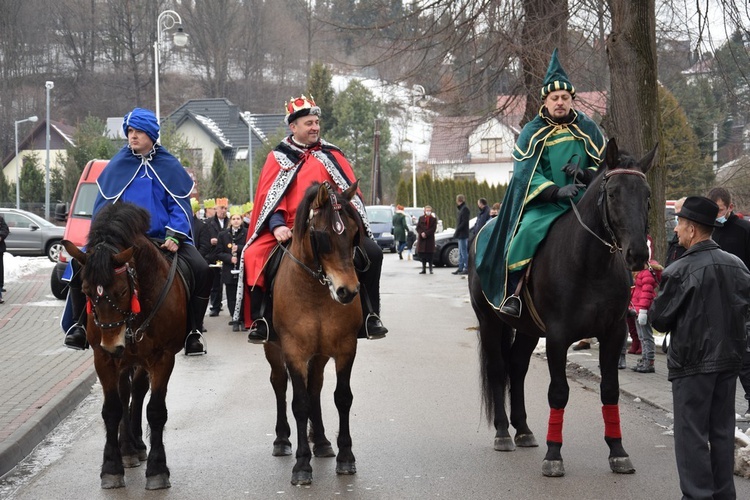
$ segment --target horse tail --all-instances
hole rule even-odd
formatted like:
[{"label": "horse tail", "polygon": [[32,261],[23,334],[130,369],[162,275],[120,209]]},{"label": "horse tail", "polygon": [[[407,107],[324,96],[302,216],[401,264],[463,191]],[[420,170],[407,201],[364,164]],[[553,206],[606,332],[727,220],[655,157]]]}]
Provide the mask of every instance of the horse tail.
[{"label": "horse tail", "polygon": [[497,416],[498,407],[504,407],[509,385],[509,357],[512,341],[512,329],[500,321],[482,321],[480,318],[479,335],[480,367],[482,390],[482,410],[489,424],[493,424]]},{"label": "horse tail", "polygon": [[509,381],[509,364],[510,352],[513,339],[513,331],[511,327],[502,322],[484,296],[480,280],[475,268],[473,245],[470,245],[469,256],[469,273],[468,278],[471,303],[479,323],[479,342],[480,370],[482,390],[482,410],[488,422],[494,425],[499,409],[504,407]]}]

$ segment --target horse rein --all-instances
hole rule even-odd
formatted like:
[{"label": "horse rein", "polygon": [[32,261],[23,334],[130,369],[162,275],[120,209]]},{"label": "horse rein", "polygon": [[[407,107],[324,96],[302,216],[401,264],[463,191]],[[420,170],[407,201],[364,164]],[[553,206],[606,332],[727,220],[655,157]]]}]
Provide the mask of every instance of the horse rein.
[{"label": "horse rein", "polygon": [[[100,285],[97,286],[97,297],[89,300],[95,325],[101,329],[110,329],[126,325],[125,339],[127,343],[140,342],[143,338],[145,332],[156,313],[166,298],[168,292],[174,279],[176,272],[178,255],[174,254],[166,282],[155,304],[150,313],[134,333],[132,329],[132,323],[140,312],[124,311],[118,307]],[[102,297],[110,304],[110,306],[124,317],[120,320],[115,322],[105,323],[101,323],[98,319],[96,312],[96,307]],[[130,267],[129,263],[125,263],[124,265],[114,270],[115,274],[120,274],[125,271],[128,274],[131,297],[138,298],[138,290],[136,286],[136,272],[134,268]]]},{"label": "horse rein", "polygon": [[612,176],[620,174],[635,175],[639,176],[645,181],[647,176],[641,171],[625,169],[615,169],[607,172],[604,176],[599,188],[599,199],[597,205],[601,207],[602,219],[605,229],[609,235],[612,243],[607,242],[598,235],[584,223],[576,206],[572,199],[569,199],[572,208],[580,225],[601,242],[610,249],[610,254],[623,251],[609,223],[607,215],[606,190],[606,183]]}]

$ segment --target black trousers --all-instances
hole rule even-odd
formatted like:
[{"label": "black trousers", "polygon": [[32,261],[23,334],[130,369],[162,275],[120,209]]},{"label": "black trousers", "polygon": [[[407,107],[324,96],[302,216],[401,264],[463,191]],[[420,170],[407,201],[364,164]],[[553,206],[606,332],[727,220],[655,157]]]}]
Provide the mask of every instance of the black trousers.
[{"label": "black trousers", "polygon": [[211,283],[210,292],[210,301],[211,311],[217,313],[220,311],[222,304],[222,295],[221,270],[220,268],[212,268],[208,267],[210,276],[209,281]]},{"label": "black trousers", "polygon": [[692,375],[672,380],[674,416],[674,431],[675,453],[680,485],[684,498],[695,498],[732,499],[736,497],[733,474],[734,462],[735,397],[737,372],[721,372],[716,373]]},{"label": "black trousers", "polygon": [[1,290],[4,286],[4,253],[6,252],[0,252],[0,288]]}]

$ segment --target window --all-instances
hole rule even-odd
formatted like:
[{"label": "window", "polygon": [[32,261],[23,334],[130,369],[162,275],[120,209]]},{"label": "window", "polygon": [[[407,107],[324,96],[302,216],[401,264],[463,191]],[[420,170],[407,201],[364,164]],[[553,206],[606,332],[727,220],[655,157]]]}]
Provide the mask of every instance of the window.
[{"label": "window", "polygon": [[475,179],[475,172],[458,172],[453,174],[453,178],[457,180],[463,180],[474,181]]},{"label": "window", "polygon": [[481,140],[481,153],[486,154],[498,153],[502,153],[502,143],[501,139],[497,138],[489,138]]}]

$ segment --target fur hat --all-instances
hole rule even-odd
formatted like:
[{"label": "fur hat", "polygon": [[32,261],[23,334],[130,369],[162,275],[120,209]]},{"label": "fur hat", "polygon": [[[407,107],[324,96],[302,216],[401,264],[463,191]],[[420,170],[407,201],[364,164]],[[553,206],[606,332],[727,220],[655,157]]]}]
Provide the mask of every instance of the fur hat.
[{"label": "fur hat", "polygon": [[574,99],[575,95],[575,89],[561,65],[558,59],[558,50],[556,47],[552,54],[548,67],[541,91],[541,97],[543,101],[550,92],[560,90],[567,90]]}]

